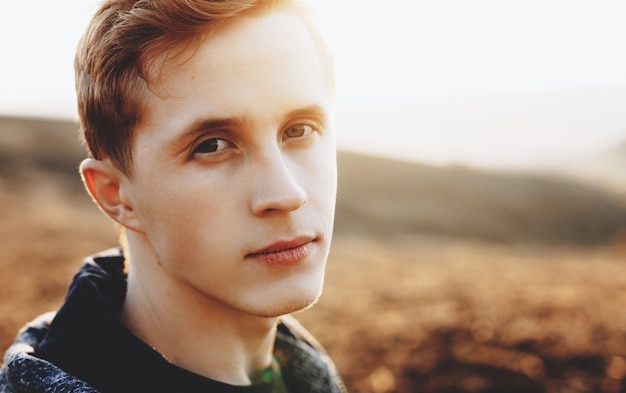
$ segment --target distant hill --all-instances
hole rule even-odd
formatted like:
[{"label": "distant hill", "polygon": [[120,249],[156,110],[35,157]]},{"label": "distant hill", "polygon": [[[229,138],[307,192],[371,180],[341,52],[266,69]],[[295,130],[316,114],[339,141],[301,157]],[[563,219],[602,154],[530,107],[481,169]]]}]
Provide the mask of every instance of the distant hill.
[{"label": "distant hill", "polygon": [[337,215],[337,232],[383,236],[393,236],[401,234],[422,233],[510,242],[598,244],[608,242],[626,231],[626,204],[623,197],[593,186],[561,178],[533,173],[485,171],[458,166],[437,167],[345,153],[339,155],[340,176]]},{"label": "distant hill", "polygon": [[620,144],[597,154],[590,155],[562,161],[546,167],[544,170],[554,174],[564,176],[586,182],[610,190],[619,192],[626,195],[626,140]]},{"label": "distant hill", "polygon": [[62,179],[67,183],[82,187],[77,172],[78,165],[85,156],[85,149],[80,143],[78,133],[78,126],[70,121],[31,118],[9,117],[0,117],[0,177],[22,183],[27,183],[37,176],[43,174],[50,176],[58,180]]},{"label": "distant hill", "polygon": [[[485,171],[458,166],[440,167],[416,164],[344,152],[339,153],[339,187],[336,226],[336,235],[343,235],[392,237],[419,234],[479,239],[503,242],[528,243],[562,243],[595,244],[607,243],[626,231],[626,204],[624,196],[610,192],[603,188],[558,177],[530,173]],[[77,173],[77,166],[86,153],[78,140],[75,123],[64,121],[40,119],[0,118],[0,185],[15,184],[27,185],[32,182],[52,181],[68,192],[83,192]]]}]

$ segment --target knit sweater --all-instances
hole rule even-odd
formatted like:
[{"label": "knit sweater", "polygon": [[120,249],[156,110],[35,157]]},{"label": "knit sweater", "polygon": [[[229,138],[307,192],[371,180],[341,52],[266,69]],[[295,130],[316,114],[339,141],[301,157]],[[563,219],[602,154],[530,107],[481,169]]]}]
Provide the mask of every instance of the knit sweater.
[{"label": "knit sweater", "polygon": [[[28,392],[57,393],[68,392],[91,393],[124,390],[116,388],[100,389],[78,377],[83,371],[73,366],[82,362],[72,359],[73,350],[82,351],[94,344],[97,349],[99,340],[109,344],[102,336],[107,334],[115,324],[121,325],[108,312],[97,305],[105,296],[104,302],[118,308],[125,295],[126,279],[123,268],[124,260],[120,252],[116,251],[88,259],[75,277],[64,305],[59,311],[42,315],[24,327],[6,353],[0,373],[0,393],[24,393]],[[323,349],[307,331],[294,319],[288,316],[281,318],[276,337],[274,354],[279,363],[284,382],[290,392],[315,393],[345,393],[345,388],[332,363]],[[93,367],[93,381],[109,379],[112,372],[130,373],[130,368],[123,350],[116,349],[110,353],[118,357]],[[48,359],[54,359],[55,344],[60,347],[55,350],[65,356],[69,353],[70,364],[58,364]],[[129,391],[139,392],[155,390],[154,386],[135,385]],[[183,387],[169,385],[162,387],[162,391],[174,392],[187,390]],[[132,338],[129,345],[125,342],[121,348],[145,345],[136,338]],[[232,391],[224,384],[214,382],[216,388],[208,391]],[[77,317],[86,319],[85,323],[69,325],[69,321],[76,321]],[[149,381],[154,373],[147,378],[137,378],[137,381]],[[121,379],[119,373],[110,379]],[[177,368],[173,364],[158,367],[168,367]],[[121,336],[111,333],[115,339]],[[85,316],[89,311],[94,314]],[[101,369],[103,374],[96,375]],[[90,330],[98,331],[94,335]]]}]

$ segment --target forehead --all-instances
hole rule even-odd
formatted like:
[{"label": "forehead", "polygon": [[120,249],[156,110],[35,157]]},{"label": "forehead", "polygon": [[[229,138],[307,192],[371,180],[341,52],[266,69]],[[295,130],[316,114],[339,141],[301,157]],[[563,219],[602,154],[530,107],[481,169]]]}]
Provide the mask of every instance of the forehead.
[{"label": "forehead", "polygon": [[258,16],[243,16],[230,21],[221,29],[202,38],[198,45],[173,58],[171,54],[164,54],[165,58],[170,57],[163,67],[146,103],[142,123],[152,129],[166,126],[170,129],[178,129],[203,117],[216,116],[232,116],[259,117],[271,114],[277,115],[312,105],[327,108],[332,100],[332,88],[328,81],[327,74],[313,35],[299,13],[286,9]]},{"label": "forehead", "polygon": [[219,29],[202,37],[198,44],[182,52],[171,51],[162,55],[158,78],[154,79],[152,90],[158,97],[177,96],[185,95],[189,86],[187,82],[202,79],[203,83],[212,82],[221,87],[235,80],[250,85],[263,84],[265,79],[263,74],[272,72],[279,67],[287,80],[290,73],[301,71],[303,64],[325,74],[327,71],[315,38],[302,14],[296,10],[282,10],[256,16],[240,16],[228,22]]}]

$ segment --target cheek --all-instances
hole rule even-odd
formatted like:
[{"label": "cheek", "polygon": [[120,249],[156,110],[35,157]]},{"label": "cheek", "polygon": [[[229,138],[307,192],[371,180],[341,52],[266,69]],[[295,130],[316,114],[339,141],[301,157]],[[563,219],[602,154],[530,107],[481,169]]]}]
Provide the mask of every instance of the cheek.
[{"label": "cheek", "polygon": [[175,242],[177,238],[193,236],[193,228],[197,226],[199,222],[215,215],[217,211],[213,207],[214,203],[209,198],[215,194],[199,189],[199,183],[184,184],[173,179],[168,180],[164,177],[157,181],[144,185],[142,194],[136,194],[136,212],[144,226],[147,235],[153,243]]},{"label": "cheek", "polygon": [[332,217],[334,213],[337,189],[337,168],[336,153],[333,147],[328,147],[316,153],[309,161],[311,164],[308,169],[311,174],[310,178],[312,182],[308,185],[309,197],[314,200],[323,214]]},{"label": "cheek", "polygon": [[337,156],[335,146],[332,142],[335,140],[330,140],[324,147],[323,152],[322,150],[316,159],[319,183],[324,185],[324,192],[329,193],[329,199],[331,195],[334,199],[337,189]]},{"label": "cheek", "polygon": [[159,189],[152,197],[156,201],[150,205],[151,213],[159,217],[159,221],[170,220],[163,224],[175,226],[179,230],[207,231],[211,230],[215,232],[215,228],[226,228],[235,224],[235,220],[240,216],[245,204],[243,187],[247,184],[237,174],[227,168],[225,170],[209,172],[205,170],[191,171],[175,175],[172,180]]}]

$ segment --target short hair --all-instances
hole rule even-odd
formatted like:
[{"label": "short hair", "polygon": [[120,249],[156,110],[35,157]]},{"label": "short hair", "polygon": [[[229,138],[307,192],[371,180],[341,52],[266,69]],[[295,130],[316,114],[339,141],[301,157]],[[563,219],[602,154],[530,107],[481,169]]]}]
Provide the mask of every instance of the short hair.
[{"label": "short hair", "polygon": [[[198,42],[201,34],[214,32],[228,21],[239,16],[291,8],[306,10],[305,4],[298,0],[105,0],[97,11],[78,45],[75,61],[76,85],[80,131],[91,156],[97,159],[109,158],[124,174],[132,175],[132,146],[135,127],[140,123],[143,111],[151,90],[151,83],[155,83],[155,68],[164,65],[159,62],[164,53],[169,53],[165,62]],[[330,54],[309,20],[305,18],[306,23],[319,49],[323,67],[329,67]]]}]

